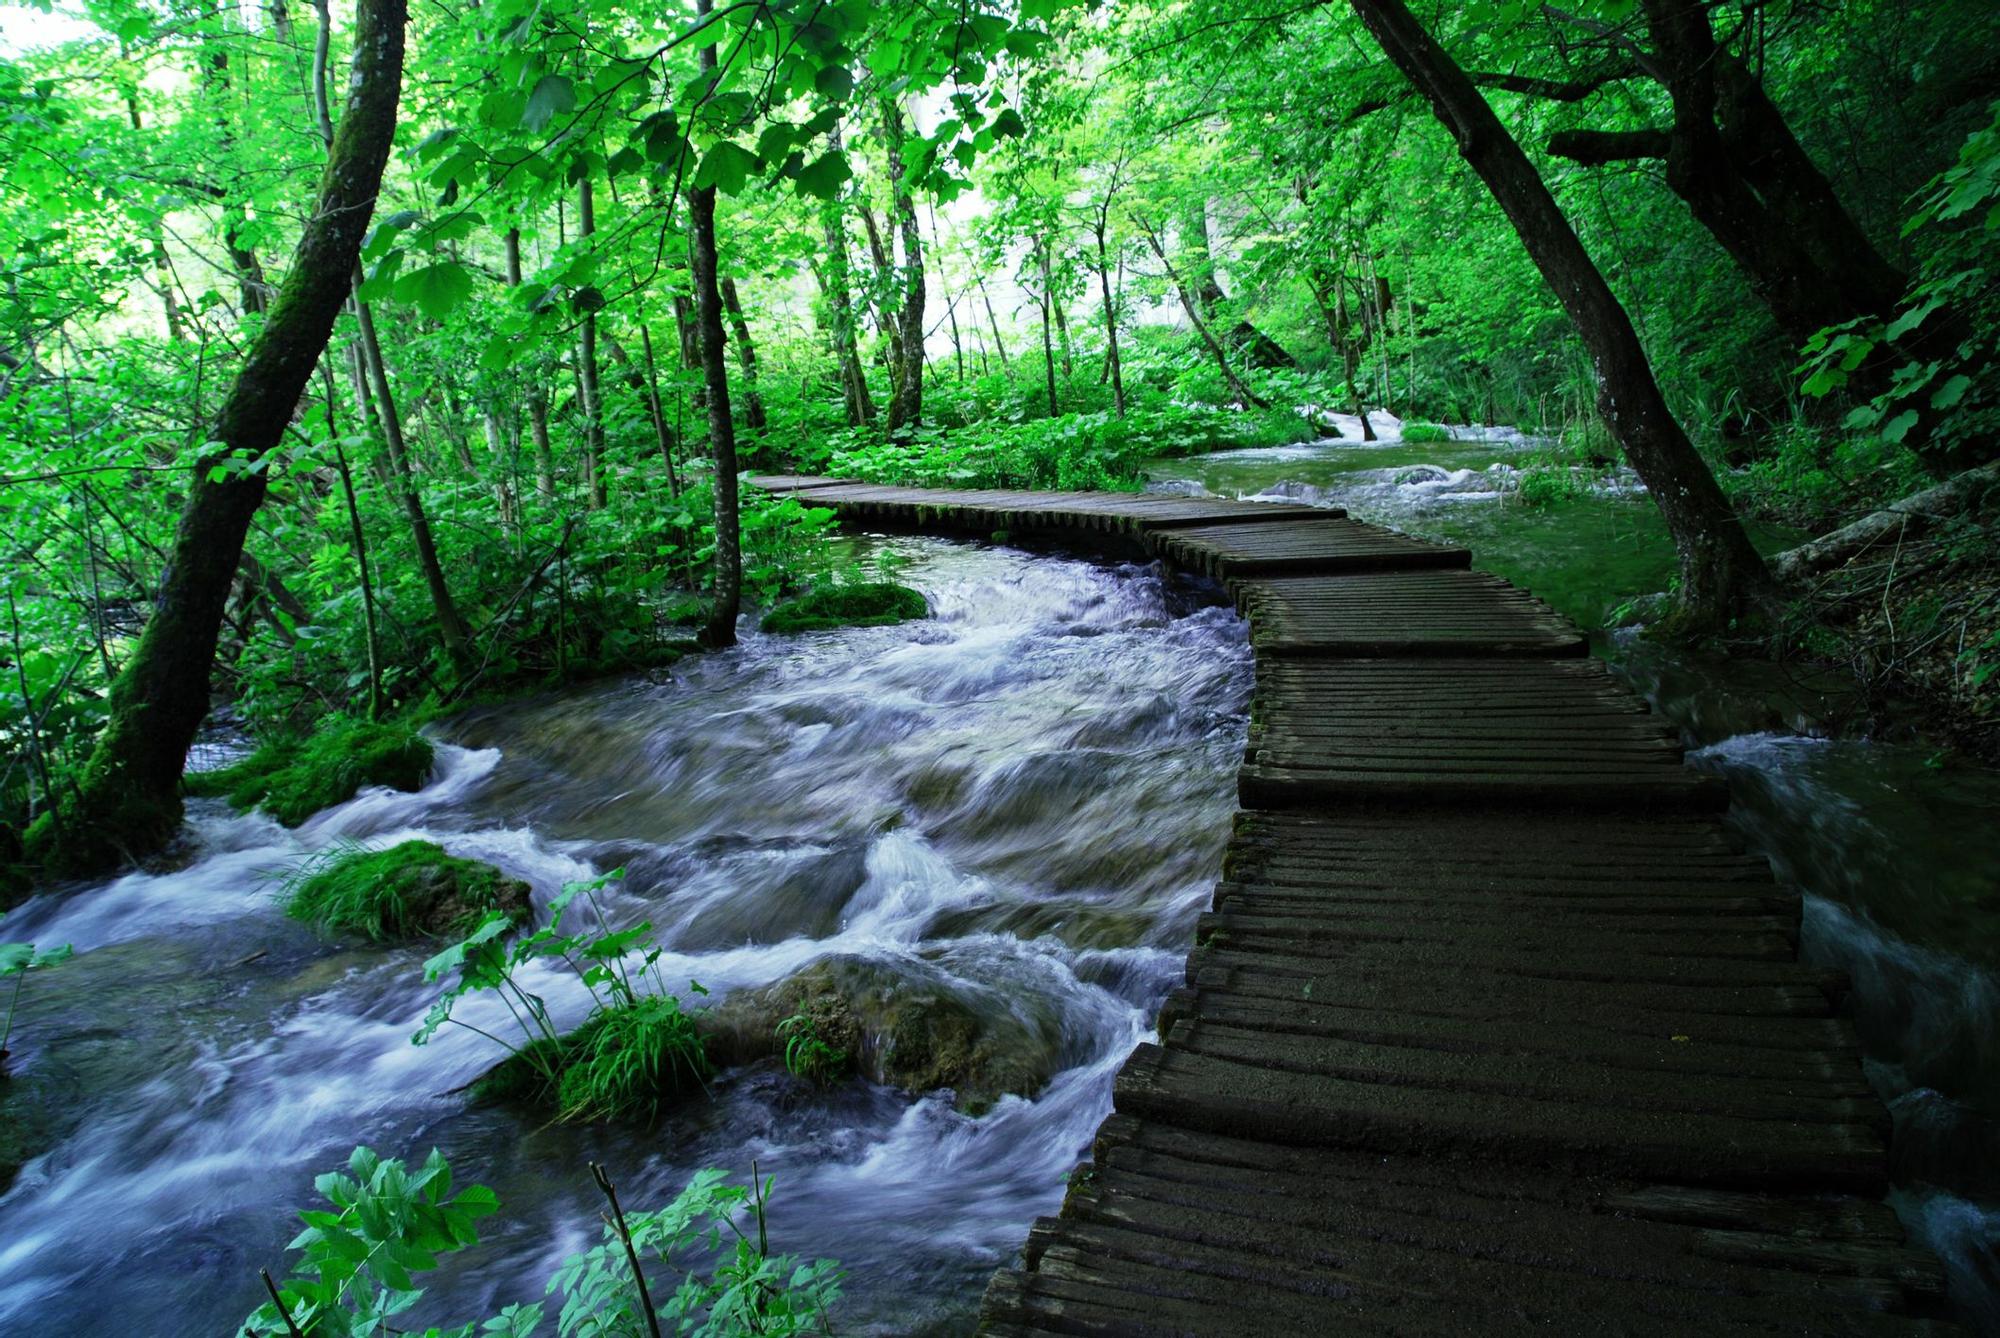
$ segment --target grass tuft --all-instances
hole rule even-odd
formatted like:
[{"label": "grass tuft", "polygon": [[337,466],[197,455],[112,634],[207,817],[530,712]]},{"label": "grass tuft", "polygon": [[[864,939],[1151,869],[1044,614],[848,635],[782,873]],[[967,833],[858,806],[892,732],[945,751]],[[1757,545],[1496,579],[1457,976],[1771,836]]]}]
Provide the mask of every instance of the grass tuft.
[{"label": "grass tuft", "polygon": [[1445,442],[1452,439],[1449,430],[1442,425],[1426,422],[1408,422],[1403,425],[1400,438],[1405,442],[1416,444]]}]

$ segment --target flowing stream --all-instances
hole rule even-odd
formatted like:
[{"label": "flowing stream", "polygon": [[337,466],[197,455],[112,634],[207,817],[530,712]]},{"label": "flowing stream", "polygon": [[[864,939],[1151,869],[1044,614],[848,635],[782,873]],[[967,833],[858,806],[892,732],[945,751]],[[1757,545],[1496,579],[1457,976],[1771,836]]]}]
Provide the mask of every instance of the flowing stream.
[{"label": "flowing stream", "polygon": [[[628,1206],[660,1206],[701,1166],[775,1174],[772,1249],[838,1259],[849,1269],[842,1332],[967,1332],[988,1273],[1015,1255],[1034,1216],[1053,1211],[1108,1104],[1114,1070],[1151,1028],[1219,871],[1245,728],[1251,665],[1240,622],[1212,591],[1141,568],[914,538],[869,544],[932,600],[926,622],[781,639],[752,634],[733,652],[691,659],[660,681],[625,680],[470,713],[441,729],[436,771],[419,794],[367,791],[294,831],[208,803],[193,810],[194,851],[180,867],[38,897],[6,920],[7,938],[76,945],[77,958],[28,982],[6,1115],[54,1139],[0,1202],[0,1330],[154,1336],[222,1334],[260,1301],[259,1267],[277,1272],[316,1173],[339,1165],[357,1142],[412,1159],[441,1147],[461,1182],[490,1184],[504,1205],[480,1244],[438,1273],[419,1317],[454,1324],[530,1299],[563,1256],[597,1240],[599,1202],[585,1163],[603,1161]],[[348,839],[383,845],[416,836],[531,881],[541,906],[566,882],[624,866],[611,914],[659,927],[668,982],[699,980],[715,1000],[837,954],[950,993],[1002,1027],[1016,1064],[1048,1078],[1033,1098],[1007,1097],[974,1118],[944,1094],[915,1095],[855,1081],[812,1095],[770,1063],[736,1070],[653,1129],[536,1124],[453,1092],[499,1058],[492,1044],[456,1030],[419,1049],[409,1039],[436,993],[421,980],[428,945],[384,949],[325,939],[281,916],[275,882],[311,852]],[[576,1021],[587,1002],[553,976],[538,978],[560,1023]]]},{"label": "flowing stream", "polygon": [[[1395,419],[1378,415],[1379,441],[1363,443],[1356,419],[1343,421],[1344,435],[1301,445],[1156,461],[1149,468],[1154,490],[1344,505],[1355,516],[1471,547],[1475,563],[1530,589],[1593,632],[1596,649],[1688,737],[1691,764],[1728,778],[1734,802],[1730,821],[1805,897],[1801,950],[1807,959],[1846,970],[1853,983],[1849,1004],[1865,1047],[1868,1075],[1895,1118],[1893,1203],[1909,1230],[1945,1260],[1957,1306],[1978,1331],[2000,1333],[2000,844],[1992,839],[2000,809],[2000,773],[1915,743],[1826,736],[1817,721],[1837,715],[1840,681],[1758,661],[1724,663],[1666,651],[1630,631],[1602,632],[1633,594],[1665,589],[1674,567],[1672,543],[1637,478],[1624,469],[1593,477],[1587,495],[1540,508],[1521,505],[1512,488],[1549,445],[1507,428],[1454,428],[1451,442],[1403,443]],[[1791,536],[1752,527],[1752,538],[1769,549]]]}]

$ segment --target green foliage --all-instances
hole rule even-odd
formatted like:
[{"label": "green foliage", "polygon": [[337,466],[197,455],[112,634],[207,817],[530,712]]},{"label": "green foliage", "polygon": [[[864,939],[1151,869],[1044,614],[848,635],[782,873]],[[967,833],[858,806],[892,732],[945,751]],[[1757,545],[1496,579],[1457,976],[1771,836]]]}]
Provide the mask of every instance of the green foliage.
[{"label": "green foliage", "polygon": [[[1850,430],[1874,434],[1891,446],[1900,444],[1926,415],[1945,415],[1935,437],[1940,445],[1967,443],[1979,454],[1991,454],[1991,439],[2000,426],[2000,391],[1991,370],[2000,356],[2000,282],[1995,279],[1996,239],[2000,239],[2000,99],[1990,104],[1988,123],[1967,136],[1954,163],[1929,181],[1904,227],[1905,236],[1928,236],[1933,242],[1901,311],[1891,320],[1862,319],[1819,331],[1803,349],[1804,393],[1822,398],[1846,388],[1861,366],[1886,345],[1896,361],[1888,387],[1852,409],[1843,424]],[[1948,307],[1969,318],[1949,341],[1941,337],[1942,312]]]},{"label": "green foliage", "polygon": [[650,1125],[658,1116],[662,1102],[700,1088],[712,1070],[692,1016],[683,1010],[673,995],[649,994],[599,1009],[588,1022],[563,1038],[562,1069],[555,1099],[562,1118],[570,1120],[629,1119]]},{"label": "green foliage", "polygon": [[[483,1186],[471,1186],[453,1195],[450,1166],[436,1149],[414,1173],[397,1159],[383,1159],[366,1147],[355,1148],[344,1174],[332,1171],[317,1178],[315,1188],[335,1209],[301,1211],[306,1227],[286,1247],[302,1254],[278,1290],[278,1299],[261,1306],[244,1321],[244,1330],[261,1336],[285,1333],[287,1323],[313,1338],[370,1338],[395,1332],[392,1321],[423,1298],[414,1276],[437,1269],[442,1256],[478,1243],[477,1222],[498,1210],[497,1196]],[[454,1332],[469,1336],[472,1325]]]},{"label": "green foliage", "polygon": [[72,956],[72,948],[67,945],[38,950],[30,943],[0,943],[0,981],[10,975],[15,977],[15,983],[8,993],[4,1015],[0,1015],[0,1063],[4,1063],[15,1015],[28,972],[60,964]]},{"label": "green foliage", "polygon": [[[456,978],[429,1011],[412,1043],[424,1045],[446,1024],[470,1029],[502,1046],[509,1057],[480,1084],[476,1094],[484,1099],[516,1099],[551,1107],[560,1119],[656,1119],[662,1101],[700,1085],[712,1070],[694,1019],[667,989],[657,965],[663,951],[650,939],[650,921],[614,931],[597,894],[624,875],[617,869],[594,880],[568,884],[551,905],[550,925],[509,942],[510,919],[501,911],[488,912],[468,936],[425,962],[425,981]],[[582,1024],[567,1034],[557,1032],[544,999],[521,984],[520,969],[536,960],[566,965],[590,993],[593,1006]],[[487,992],[502,1000],[518,1029],[512,1040],[472,1027],[453,1015],[462,999]],[[578,906],[589,911],[596,933],[563,933],[563,919]],[[689,982],[693,994],[708,993],[698,982]]]},{"label": "green foliage", "polygon": [[298,826],[319,811],[348,800],[366,784],[414,792],[423,785],[434,759],[431,743],[406,725],[337,719],[304,739],[288,738],[264,744],[242,761],[212,771],[189,773],[183,787],[193,795],[220,795],[241,811],[260,805],[285,826]]},{"label": "green foliage", "polygon": [[1559,464],[1542,464],[1523,469],[1516,486],[1516,496],[1522,504],[1533,507],[1542,507],[1588,495],[1590,485],[1579,477],[1574,468]]},{"label": "green foliage", "polygon": [[[606,1338],[643,1332],[644,1306],[632,1281],[628,1250],[669,1270],[686,1270],[681,1284],[669,1294],[655,1294],[655,1314],[662,1333],[689,1335],[769,1335],[773,1338],[828,1331],[827,1312],[839,1299],[844,1273],[834,1261],[822,1259],[809,1263],[769,1252],[767,1208],[773,1181],[753,1179],[749,1187],[728,1184],[722,1171],[699,1171],[673,1203],[659,1212],[628,1215],[622,1237],[615,1222],[607,1224],[603,1243],[566,1261],[549,1284],[551,1295],[560,1289],[565,1298],[559,1318],[559,1338]],[[717,1257],[708,1277],[687,1269],[689,1256]],[[738,1220],[748,1210],[748,1231]]]},{"label": "green foliage", "polygon": [[414,839],[380,851],[342,842],[299,866],[286,880],[280,893],[288,916],[329,929],[356,932],[376,941],[422,935],[463,935],[494,910],[517,922],[530,913],[525,884],[509,879],[491,864],[451,856],[434,843]]},{"label": "green foliage", "polygon": [[826,1086],[846,1070],[850,1059],[848,1052],[829,1043],[820,1035],[816,1021],[808,1012],[797,1012],[783,1019],[775,1026],[776,1036],[784,1042],[783,1059],[786,1070],[793,1076],[819,1086]]},{"label": "green foliage", "polygon": [[788,634],[850,626],[883,626],[928,617],[928,604],[921,592],[894,582],[847,582],[821,587],[802,597],[779,606],[763,617],[760,628],[767,632]]},{"label": "green foliage", "polygon": [[[594,1167],[611,1203],[600,1245],[564,1259],[544,1291],[562,1299],[556,1323],[557,1338],[634,1338],[649,1331],[694,1336],[791,1335],[828,1331],[827,1313],[840,1297],[843,1272],[834,1260],[801,1261],[768,1248],[769,1178],[733,1186],[719,1169],[699,1171],[667,1207],[653,1212],[623,1212],[601,1171]],[[286,1248],[301,1252],[276,1295],[246,1318],[239,1331],[251,1338],[280,1338],[293,1330],[312,1338],[379,1338],[410,1331],[396,1321],[424,1298],[417,1276],[437,1269],[446,1257],[478,1245],[478,1222],[499,1210],[497,1196],[481,1185],[452,1194],[452,1169],[436,1149],[416,1171],[361,1146],[349,1157],[348,1172],[320,1175],[315,1187],[336,1209],[301,1211],[306,1227]],[[547,1303],[512,1303],[485,1321],[423,1330],[423,1338],[531,1338],[541,1330]],[[653,1279],[634,1275],[632,1260],[653,1265]]]},{"label": "green foliage", "polygon": [[1449,441],[1452,437],[1448,429],[1436,423],[1420,422],[1407,422],[1402,426],[1401,436],[1403,441],[1410,443],[1429,443]]}]

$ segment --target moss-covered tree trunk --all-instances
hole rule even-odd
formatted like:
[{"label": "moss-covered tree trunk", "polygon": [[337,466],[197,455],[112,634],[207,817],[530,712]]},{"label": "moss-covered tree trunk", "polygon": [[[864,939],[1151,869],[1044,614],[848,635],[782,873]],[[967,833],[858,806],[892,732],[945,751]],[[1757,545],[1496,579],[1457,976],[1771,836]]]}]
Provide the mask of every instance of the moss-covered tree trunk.
[{"label": "moss-covered tree trunk", "polygon": [[291,420],[344,301],[377,197],[394,130],[403,63],[407,0],[358,0],[350,91],[318,193],[286,277],[210,433],[222,450],[197,464],[151,616],[131,656],[109,692],[109,717],[75,794],[59,818],[47,814],[31,833],[31,853],[53,872],[97,871],[165,845],[179,827],[179,784],[188,749],[208,709],[210,676],[225,606],[251,521],[266,492],[265,455],[276,447]]},{"label": "moss-covered tree trunk", "polygon": [[1466,74],[1400,0],[1351,0],[1353,7],[1386,54],[1425,99],[1515,227],[1528,252],[1572,320],[1590,356],[1598,386],[1598,410],[1663,515],[1680,559],[1679,617],[1688,626],[1718,626],[1771,589],[1771,578],[1707,465],[1668,410],[1631,322],[1531,162]]}]

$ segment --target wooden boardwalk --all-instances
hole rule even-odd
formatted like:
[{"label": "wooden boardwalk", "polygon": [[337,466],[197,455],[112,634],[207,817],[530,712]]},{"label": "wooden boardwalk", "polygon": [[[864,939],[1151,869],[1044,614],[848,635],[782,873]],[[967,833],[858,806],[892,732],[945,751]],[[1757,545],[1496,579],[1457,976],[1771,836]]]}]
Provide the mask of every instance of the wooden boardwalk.
[{"label": "wooden boardwalk", "polygon": [[1866,1333],[1936,1328],[1945,1309],[1940,1265],[1906,1244],[1886,1193],[1888,1115],[1864,1081],[1852,1027],[1837,1012],[1843,982],[1796,960],[1800,901],[1724,831],[1725,788],[1684,768],[1677,737],[1585,653],[1579,632],[1529,595],[1469,568],[1470,556],[1306,506],[1122,495],[918,490],[779,476],[756,481],[863,524],[972,533],[1065,531],[1107,536],[1226,583],[1249,620],[1258,677],[1235,836],[1157,1044],[1140,1045],[1116,1079],[1115,1105],[1058,1216],[1034,1224],[1021,1265],[995,1275],[984,1300],[982,1332],[994,1335],[1430,1333]]}]

